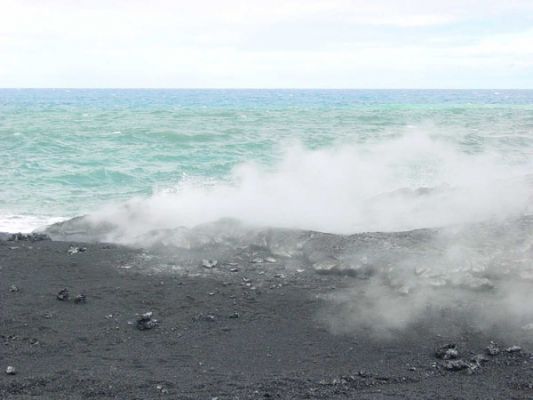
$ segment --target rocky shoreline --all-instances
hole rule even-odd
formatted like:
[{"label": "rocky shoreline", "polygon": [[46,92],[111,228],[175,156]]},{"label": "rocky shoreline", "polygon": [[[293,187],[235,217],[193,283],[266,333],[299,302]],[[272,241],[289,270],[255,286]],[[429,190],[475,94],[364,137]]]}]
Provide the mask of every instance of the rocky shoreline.
[{"label": "rocky shoreline", "polygon": [[185,253],[177,263],[167,254],[103,243],[82,243],[45,240],[44,236],[11,238],[5,235],[0,242],[0,347],[0,399],[266,399],[398,399],[457,398],[480,399],[529,399],[533,397],[533,359],[530,334],[521,337],[505,335],[505,329],[481,329],[459,313],[443,310],[425,315],[408,326],[380,335],[366,326],[341,329],[330,321],[334,306],[327,298],[344,290],[364,290],[367,281],[359,275],[327,273],[272,253],[255,245],[216,254],[208,250]]}]

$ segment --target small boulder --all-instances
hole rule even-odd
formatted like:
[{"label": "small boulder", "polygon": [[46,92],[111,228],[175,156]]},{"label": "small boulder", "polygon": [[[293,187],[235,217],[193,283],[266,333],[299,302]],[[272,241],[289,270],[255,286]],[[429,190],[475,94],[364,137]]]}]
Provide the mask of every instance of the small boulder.
[{"label": "small boulder", "polygon": [[456,359],[459,357],[459,353],[457,349],[455,344],[447,344],[445,345],[440,347],[435,351],[435,355],[437,358],[445,360]]},{"label": "small boulder", "polygon": [[506,351],[506,352],[510,353],[514,353],[519,352],[521,351],[521,347],[516,345],[514,345],[512,346],[507,348]]},{"label": "small boulder", "polygon": [[9,375],[15,375],[17,372],[15,368],[16,367],[11,366],[7,366],[6,370],[6,374]]},{"label": "small boulder", "polygon": [[143,314],[142,314],[137,317],[137,323],[136,325],[138,330],[149,330],[156,327],[158,325],[158,321],[152,318],[153,313],[152,312],[148,312]]},{"label": "small boulder", "polygon": [[64,288],[58,292],[56,296],[57,300],[62,301],[67,301],[69,297],[69,292],[67,288]]},{"label": "small boulder", "polygon": [[495,342],[491,341],[487,347],[486,349],[486,353],[491,356],[495,356],[499,354],[500,352],[501,351],[499,347]]},{"label": "small boulder", "polygon": [[446,369],[450,371],[458,371],[471,368],[471,365],[467,362],[463,360],[447,360],[444,365],[445,369]]}]

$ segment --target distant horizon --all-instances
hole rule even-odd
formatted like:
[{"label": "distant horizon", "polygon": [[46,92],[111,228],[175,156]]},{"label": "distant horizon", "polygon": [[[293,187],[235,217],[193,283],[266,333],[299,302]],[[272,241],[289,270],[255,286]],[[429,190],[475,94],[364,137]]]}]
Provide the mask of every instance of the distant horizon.
[{"label": "distant horizon", "polygon": [[500,91],[532,91],[533,88],[518,88],[508,87],[478,88],[474,87],[470,88],[433,88],[429,87],[425,88],[408,87],[404,88],[381,88],[371,87],[367,88],[361,87],[273,87],[0,87],[0,90],[203,90],[208,91],[213,90],[254,90],[258,91],[267,90],[306,90],[343,91]]}]

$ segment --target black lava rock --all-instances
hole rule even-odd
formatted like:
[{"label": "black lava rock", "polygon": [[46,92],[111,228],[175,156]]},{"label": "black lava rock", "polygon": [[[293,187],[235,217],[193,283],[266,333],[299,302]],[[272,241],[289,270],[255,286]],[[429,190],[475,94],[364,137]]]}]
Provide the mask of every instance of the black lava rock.
[{"label": "black lava rock", "polygon": [[67,288],[64,288],[57,293],[56,298],[60,301],[67,301],[69,297],[69,292]]},{"label": "black lava rock", "polygon": [[138,316],[137,321],[137,329],[142,330],[149,330],[154,328],[158,325],[158,321],[152,318],[153,313],[152,312],[148,312]]}]

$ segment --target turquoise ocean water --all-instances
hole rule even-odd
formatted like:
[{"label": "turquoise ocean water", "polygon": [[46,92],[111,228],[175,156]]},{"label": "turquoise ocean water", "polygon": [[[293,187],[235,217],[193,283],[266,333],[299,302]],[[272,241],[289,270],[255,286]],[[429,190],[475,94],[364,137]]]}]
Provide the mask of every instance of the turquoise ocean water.
[{"label": "turquoise ocean water", "polygon": [[[193,224],[224,216],[251,218],[252,214],[285,213],[288,219],[272,222],[290,226],[311,222],[305,227],[328,230],[327,221],[355,220],[362,200],[403,188],[467,186],[486,179],[511,180],[533,173],[533,91],[437,91],[399,90],[387,91],[343,90],[32,90],[1,89],[0,94],[0,231],[28,231],[56,220],[89,213],[135,200],[136,214],[145,209],[159,208],[175,216],[173,224]],[[376,216],[376,230],[383,225]],[[498,207],[506,207],[509,201],[505,199]],[[342,226],[338,231],[349,231],[350,227]]]}]

